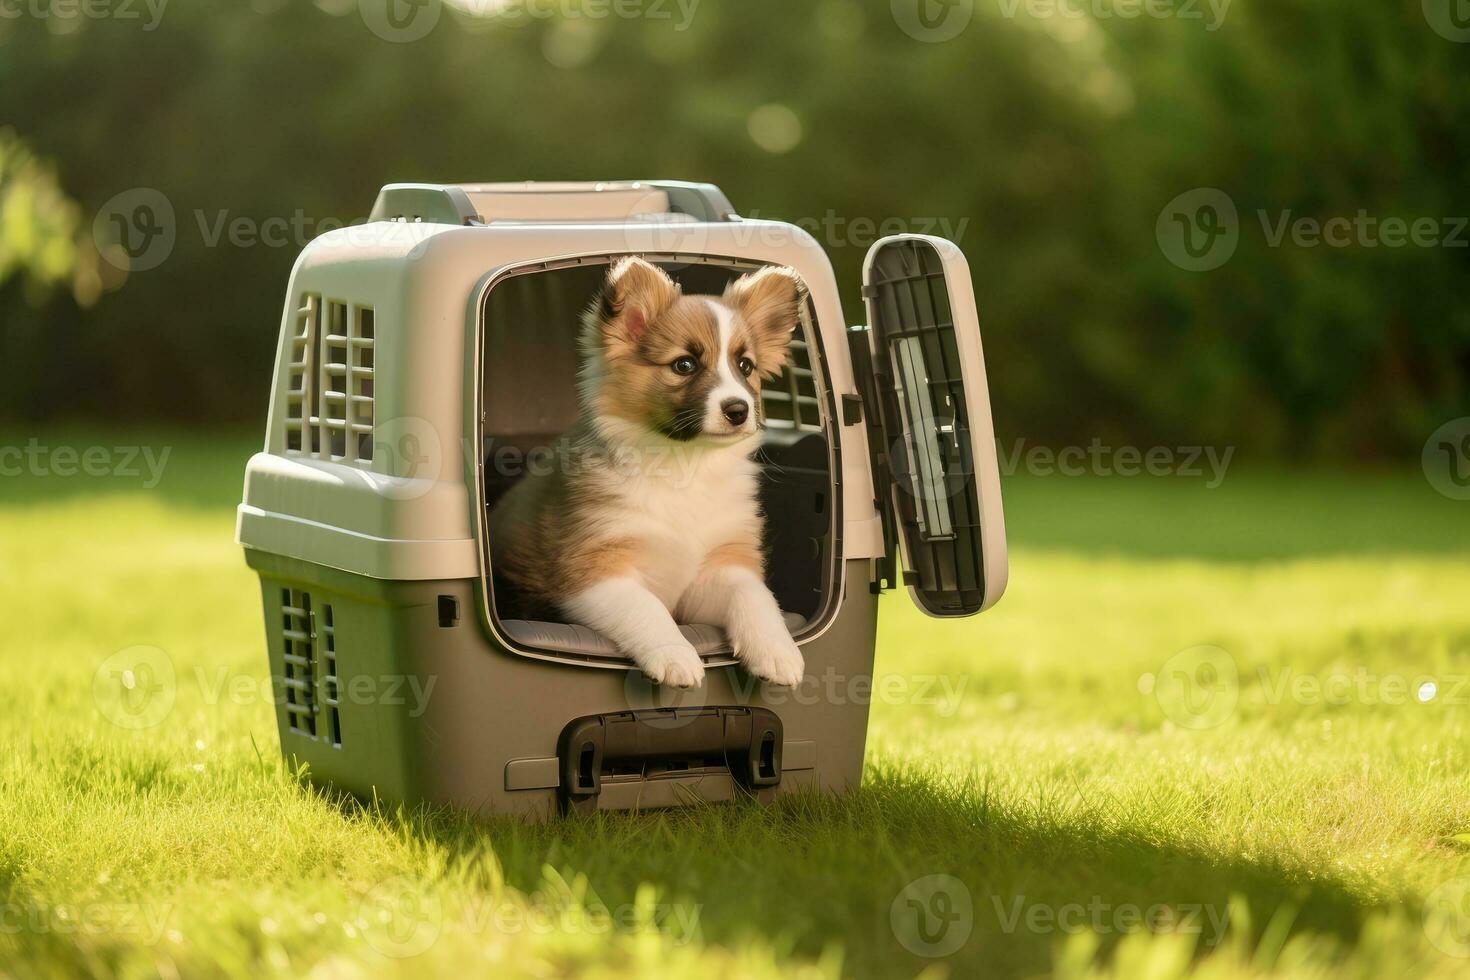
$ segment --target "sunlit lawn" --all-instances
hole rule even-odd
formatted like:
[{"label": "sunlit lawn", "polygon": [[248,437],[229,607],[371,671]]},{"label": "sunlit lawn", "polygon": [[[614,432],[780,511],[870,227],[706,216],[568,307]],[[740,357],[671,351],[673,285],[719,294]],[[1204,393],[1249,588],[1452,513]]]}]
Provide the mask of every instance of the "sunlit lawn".
[{"label": "sunlit lawn", "polygon": [[[1249,472],[1242,460],[1215,491],[1190,478],[1011,478],[1005,488],[1013,542],[1011,590],[995,612],[960,624],[926,621],[901,597],[884,600],[877,688],[899,692],[874,706],[865,789],[845,799],[795,798],[777,807],[727,806],[531,826],[365,808],[309,792],[279,759],[254,582],[230,538],[241,467],[254,441],[53,432],[42,444],[173,447],[156,490],[128,477],[0,476],[0,975],[240,975],[764,975],[1080,975],[1096,969],[1127,977],[1286,975],[1465,975],[1470,956],[1470,906],[1455,880],[1470,873],[1470,851],[1453,839],[1470,831],[1470,511],[1435,494],[1418,471],[1359,476]],[[174,707],[155,728],[128,731],[98,712],[93,680],[106,657],[137,644],[165,650],[180,677]],[[950,876],[936,894],[904,887],[933,875]]]}]

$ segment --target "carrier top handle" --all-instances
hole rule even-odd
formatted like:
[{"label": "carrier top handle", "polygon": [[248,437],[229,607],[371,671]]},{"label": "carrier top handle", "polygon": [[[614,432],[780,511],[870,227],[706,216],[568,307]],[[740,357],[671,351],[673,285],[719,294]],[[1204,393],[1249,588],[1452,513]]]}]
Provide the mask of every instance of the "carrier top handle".
[{"label": "carrier top handle", "polygon": [[660,216],[682,216],[686,221],[721,222],[739,219],[724,193],[714,184],[664,180],[598,182],[525,182],[449,184],[395,183],[383,187],[372,210],[369,221],[395,221],[461,225],[482,225],[500,221],[523,222],[614,222],[646,220]]},{"label": "carrier top handle", "polygon": [[559,740],[560,795],[563,809],[596,809],[604,773],[619,768],[639,768],[666,763],[715,764],[726,766],[735,782],[748,790],[780,784],[784,730],[779,716],[764,707],[712,706],[700,708],[647,709],[587,716],[573,720],[563,730]]}]

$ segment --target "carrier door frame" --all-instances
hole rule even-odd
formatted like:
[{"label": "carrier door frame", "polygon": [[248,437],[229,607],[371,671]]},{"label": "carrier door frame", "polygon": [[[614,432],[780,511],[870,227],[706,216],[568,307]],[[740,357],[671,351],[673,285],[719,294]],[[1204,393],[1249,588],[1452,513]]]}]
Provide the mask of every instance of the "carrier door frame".
[{"label": "carrier door frame", "polygon": [[1008,560],[994,433],[978,318],[968,263],[956,244],[935,236],[907,234],[882,238],[869,249],[863,265],[863,290],[868,322],[866,339],[878,428],[874,471],[876,492],[882,509],[890,560],[896,546],[902,565],[901,577],[916,605],[928,615],[940,618],[970,616],[992,607],[1006,589]]},{"label": "carrier door frame", "polygon": [[[479,620],[496,644],[513,654],[557,663],[616,670],[637,669],[631,658],[573,654],[530,647],[507,636],[500,626],[495,604],[487,509],[485,504],[484,443],[486,421],[484,403],[485,320],[490,292],[509,278],[583,265],[609,265],[618,258],[632,253],[656,264],[709,264],[733,270],[753,270],[779,263],[747,256],[725,254],[601,249],[505,263],[491,268],[471,296],[468,362],[473,390],[471,425],[474,452],[465,454],[466,467],[470,467],[473,488],[472,517],[479,558],[478,591]],[[828,351],[812,302],[808,301],[798,328],[805,333],[820,408],[831,483],[830,555],[824,604],[793,639],[800,645],[817,639],[829,629],[839,613],[845,593],[847,566],[844,553],[843,466],[841,432],[842,420],[827,366]],[[720,650],[700,656],[707,668],[738,664],[727,643]]]}]

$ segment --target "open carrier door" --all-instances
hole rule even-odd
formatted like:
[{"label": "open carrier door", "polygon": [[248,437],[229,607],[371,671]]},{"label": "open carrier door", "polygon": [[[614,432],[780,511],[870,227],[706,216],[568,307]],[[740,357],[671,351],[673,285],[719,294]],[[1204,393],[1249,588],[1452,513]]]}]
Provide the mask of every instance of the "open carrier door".
[{"label": "open carrier door", "polygon": [[944,239],[920,234],[882,238],[870,249],[865,260],[863,289],[869,325],[849,333],[855,373],[867,389],[864,394],[878,510],[882,514],[887,558],[880,566],[877,587],[894,586],[893,560],[901,560],[902,580],[921,609],[933,617],[972,616],[996,603],[1007,582],[1007,551],[991,412],[978,321],[968,264],[957,245]]}]

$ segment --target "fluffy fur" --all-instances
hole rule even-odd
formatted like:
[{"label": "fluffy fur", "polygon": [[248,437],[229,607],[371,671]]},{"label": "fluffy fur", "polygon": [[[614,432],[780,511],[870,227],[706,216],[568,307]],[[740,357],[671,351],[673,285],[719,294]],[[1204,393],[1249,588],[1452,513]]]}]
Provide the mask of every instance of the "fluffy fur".
[{"label": "fluffy fur", "polygon": [[522,598],[608,635],[653,681],[684,688],[702,683],[704,666],[675,623],[708,623],[724,627],[736,655],[753,674],[773,683],[795,686],[803,675],[803,659],[764,580],[756,464],[749,458],[760,442],[760,384],[782,370],[803,297],[800,281],[791,269],[769,268],[741,277],[720,296],[684,296],[664,272],[643,260],[627,257],[612,267],[600,295],[583,320],[582,419],[558,446],[558,466],[521,480],[491,513],[492,556],[498,576]]}]

